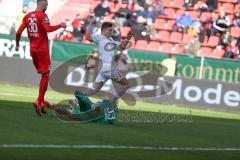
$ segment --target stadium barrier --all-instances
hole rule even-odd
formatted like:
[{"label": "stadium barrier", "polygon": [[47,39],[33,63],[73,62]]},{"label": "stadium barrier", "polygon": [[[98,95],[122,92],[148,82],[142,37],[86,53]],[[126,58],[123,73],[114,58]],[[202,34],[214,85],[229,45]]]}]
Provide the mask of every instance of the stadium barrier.
[{"label": "stadium barrier", "polygon": [[[143,97],[140,99],[145,100],[154,103],[158,103],[175,104],[179,105],[188,106],[195,108],[201,107],[203,108],[215,110],[232,111],[240,111],[240,85],[232,83],[233,84],[215,81],[203,80],[190,79],[177,77],[161,77],[158,83],[155,84],[160,88],[156,90],[156,94],[151,98],[146,99]],[[26,59],[13,58],[5,57],[0,57],[0,82],[13,83],[38,86],[39,77],[34,69],[31,61]],[[79,68],[73,71],[68,69],[66,71],[66,76],[57,78],[57,82],[64,81],[63,87],[70,89],[62,91],[60,87],[56,91],[63,93],[68,93],[73,94],[74,90],[78,90],[79,86],[85,85],[82,80],[83,76],[84,69],[80,70]],[[111,91],[111,84],[107,83],[103,88],[103,91],[110,93]],[[138,90],[134,89],[129,89],[128,94],[134,95],[142,90],[140,89]],[[52,65],[54,70],[58,69],[59,64],[54,62]],[[172,84],[172,88],[169,89],[166,85],[163,80],[165,80],[169,83]],[[159,96],[163,90],[166,95]],[[145,87],[141,84],[137,87],[142,86],[143,89]]]},{"label": "stadium barrier", "polygon": [[[240,61],[236,61],[220,59],[216,59],[195,57],[191,57],[184,55],[175,55],[176,59],[176,76],[186,78],[201,79],[219,81],[240,84]],[[57,41],[51,41],[50,45],[50,49],[52,54],[52,61],[59,62],[65,62],[74,57],[85,54],[89,54],[94,50],[94,45],[74,43]],[[23,59],[31,59],[29,49],[29,43],[26,38],[22,38],[20,43],[21,43],[20,51],[16,53],[14,49],[15,47],[15,38],[7,35],[0,34],[0,56],[13,57],[17,57]],[[129,55],[132,62],[137,63],[141,63],[146,62],[150,63],[152,62],[157,63],[161,63],[162,60],[166,59],[169,55],[162,53],[158,53],[143,51],[129,50]]]}]

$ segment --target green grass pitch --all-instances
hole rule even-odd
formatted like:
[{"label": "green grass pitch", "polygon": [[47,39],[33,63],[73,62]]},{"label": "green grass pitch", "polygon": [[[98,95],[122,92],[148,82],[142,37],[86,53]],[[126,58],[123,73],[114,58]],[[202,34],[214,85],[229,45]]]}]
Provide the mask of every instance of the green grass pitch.
[{"label": "green grass pitch", "polygon": [[[131,114],[138,113],[145,113],[149,112],[157,114],[159,110],[165,115],[177,114],[186,115],[185,117],[190,117],[192,121],[184,122],[175,121],[151,122],[122,122],[118,121],[113,125],[93,123],[67,122],[59,120],[55,115],[53,111],[49,110],[47,114],[41,117],[37,117],[31,103],[35,100],[37,93],[37,88],[4,84],[0,84],[0,159],[7,160],[19,159],[24,160],[34,159],[38,160],[53,159],[59,160],[88,159],[125,159],[151,159],[198,160],[217,160],[240,159],[240,115],[231,113],[216,112],[208,110],[203,110],[191,109],[191,117],[190,115],[190,108],[166,105],[154,104],[143,102],[138,102],[136,106],[130,107],[120,102],[120,113],[127,113]],[[93,145],[97,146],[106,145],[127,147],[122,149],[116,148],[25,148],[21,147],[15,148],[4,148],[3,144],[13,145],[14,144],[25,145],[29,144],[36,145]],[[52,91],[48,91],[46,96],[49,101],[55,103],[65,99],[72,99],[73,95],[65,95]],[[208,150],[166,150],[158,149],[148,150],[143,147],[189,148],[191,149],[204,148]],[[143,149],[126,148],[130,146],[139,146]],[[212,148],[225,149],[221,151],[207,149]],[[226,151],[232,148],[239,149],[234,151]]]}]

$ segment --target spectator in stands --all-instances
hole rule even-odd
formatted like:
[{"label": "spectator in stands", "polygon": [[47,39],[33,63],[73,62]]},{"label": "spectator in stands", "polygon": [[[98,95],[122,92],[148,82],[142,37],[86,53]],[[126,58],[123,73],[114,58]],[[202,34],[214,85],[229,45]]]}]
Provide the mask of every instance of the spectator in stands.
[{"label": "spectator in stands", "polygon": [[191,40],[190,43],[188,43],[185,47],[185,53],[192,55],[198,55],[200,48],[201,44],[197,35],[196,37],[195,35],[194,39]]},{"label": "spectator in stands", "polygon": [[189,27],[188,32],[189,35],[196,36],[199,34],[202,26],[202,24],[199,18],[198,18],[194,21],[193,22]]},{"label": "spectator in stands", "polygon": [[193,22],[193,20],[191,16],[188,12],[183,12],[185,13],[176,19],[176,23],[173,29],[176,33],[177,31],[186,33],[188,29],[191,25]]},{"label": "spectator in stands", "polygon": [[202,0],[204,1],[199,1],[194,5],[194,9],[197,10],[201,11],[199,12],[208,11],[208,6],[206,2],[206,0]]},{"label": "spectator in stands", "polygon": [[138,4],[140,3],[134,3],[134,5],[132,9],[131,10],[133,16],[136,17],[144,15],[143,14],[144,8],[140,5]]},{"label": "spectator in stands", "polygon": [[127,15],[125,23],[122,25],[125,26],[132,27],[136,22],[136,21],[135,17],[131,15]]},{"label": "spectator in stands", "polygon": [[73,27],[71,22],[69,18],[68,18],[66,19],[65,20],[66,26],[65,31],[69,32],[73,32]]},{"label": "spectator in stands", "polygon": [[206,11],[213,12],[217,7],[217,2],[218,4],[217,0],[202,0],[204,1],[199,1],[195,4],[194,9],[196,10],[200,10],[200,12]]},{"label": "spectator in stands", "polygon": [[117,2],[121,4],[126,3],[130,6],[134,3],[135,3],[135,0],[116,0]]},{"label": "spectator in stands", "polygon": [[166,16],[166,13],[164,11],[164,5],[163,0],[155,0],[155,3],[153,3],[153,7],[155,11],[157,16],[159,15]]},{"label": "spectator in stands", "polygon": [[75,28],[79,28],[78,27],[82,20],[80,16],[80,14],[76,14],[76,16],[72,23],[73,29]]},{"label": "spectator in stands", "polygon": [[121,25],[119,26],[123,26],[124,24],[125,23],[126,23],[128,17],[131,16],[131,12],[128,7],[127,3],[123,3],[121,7],[116,13],[115,15],[117,23]]},{"label": "spectator in stands", "polygon": [[141,16],[138,16],[137,19],[137,23],[132,26],[132,32],[134,33],[132,33],[135,40],[143,40],[150,41],[150,37],[151,36],[147,35],[146,25],[145,27],[146,21],[146,19]]},{"label": "spectator in stands", "polygon": [[212,28],[215,15],[215,13],[214,13],[207,19],[205,20],[207,21],[202,22],[202,27],[199,34],[199,39],[201,43],[203,43],[205,39],[205,36],[209,37],[208,38],[210,37]]},{"label": "spectator in stands", "polygon": [[101,2],[94,10],[95,16],[96,16],[96,20],[99,21],[101,17],[107,16],[107,15],[111,13],[108,2],[107,0],[102,0],[102,4]]},{"label": "spectator in stands", "polygon": [[89,24],[90,22],[90,17],[95,17],[94,10],[90,8],[89,11],[89,15],[87,17],[83,18],[82,22],[81,20],[81,25],[82,33],[85,34],[86,28]]},{"label": "spectator in stands", "polygon": [[83,38],[81,27],[81,21],[80,14],[77,14],[75,18],[72,23],[73,28],[73,32],[72,33],[76,40],[76,42],[81,42]]},{"label": "spectator in stands", "polygon": [[121,36],[120,25],[113,20],[112,22],[114,26],[114,29],[111,37],[112,37],[114,41],[116,41],[120,42],[121,40]]},{"label": "spectator in stands", "polygon": [[212,12],[216,9],[217,9],[218,0],[207,0],[206,2],[208,3],[206,3],[208,7],[208,11]]},{"label": "spectator in stands", "polygon": [[155,34],[156,36],[156,31],[154,25],[153,24],[153,20],[151,19],[147,19],[146,30],[146,35],[150,35],[149,36],[151,40],[154,36]]},{"label": "spectator in stands", "polygon": [[228,30],[227,29],[226,33],[222,34],[221,38],[220,39],[220,43],[219,41],[220,45],[224,46],[224,48],[225,48],[230,45],[232,38],[231,34],[230,36],[230,31]]},{"label": "spectator in stands", "polygon": [[194,0],[184,0],[184,2],[183,6],[185,9],[186,11],[189,7],[193,7],[196,3],[198,1]]},{"label": "spectator in stands", "polygon": [[229,17],[225,15],[225,12],[220,12],[220,14],[218,18],[213,22],[213,27],[211,31],[211,36],[215,36],[217,34],[215,33],[220,33],[221,36],[222,34],[222,33],[226,32],[226,31],[230,26],[230,21]]},{"label": "spectator in stands", "polygon": [[15,23],[13,23],[10,29],[10,35],[15,36],[16,34],[16,27]]},{"label": "spectator in stands", "polygon": [[136,4],[137,2],[140,6],[145,7],[147,0],[136,0]]},{"label": "spectator in stands", "polygon": [[233,19],[233,25],[237,27],[240,27],[240,8],[239,8],[235,11]]},{"label": "spectator in stands", "polygon": [[231,43],[228,47],[227,45],[226,51],[224,57],[225,58],[229,58],[237,60],[239,56],[239,50],[236,44],[237,44],[237,40],[236,39],[232,39]]},{"label": "spectator in stands", "polygon": [[78,28],[74,28],[72,34],[74,37],[76,41],[77,42],[81,42],[83,39],[83,34],[81,29],[81,25],[79,23]]},{"label": "spectator in stands", "polygon": [[146,19],[152,19],[152,21],[156,21],[155,20],[157,16],[154,12],[153,7],[151,6],[149,6],[145,8],[142,14],[142,16]]}]

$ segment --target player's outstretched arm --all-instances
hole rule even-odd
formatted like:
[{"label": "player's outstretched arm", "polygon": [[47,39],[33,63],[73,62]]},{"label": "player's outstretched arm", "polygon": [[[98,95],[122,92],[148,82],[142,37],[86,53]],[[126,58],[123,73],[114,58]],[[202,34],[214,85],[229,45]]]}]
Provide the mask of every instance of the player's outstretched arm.
[{"label": "player's outstretched arm", "polygon": [[125,40],[124,38],[124,40],[118,47],[119,50],[122,51],[126,49],[129,43],[131,38],[132,38],[132,34],[131,31]]},{"label": "player's outstretched arm", "polygon": [[95,17],[91,16],[89,17],[90,21],[89,25],[87,26],[86,33],[86,39],[91,42],[93,42],[92,36],[92,32],[94,28],[94,18]]},{"label": "player's outstretched arm", "polygon": [[62,28],[66,28],[66,23],[62,23],[58,25],[52,26],[51,27],[50,23],[47,23],[43,22],[42,24],[45,30],[45,31],[50,32],[56,31],[57,29]]},{"label": "player's outstretched arm", "polygon": [[18,51],[19,49],[19,42],[21,38],[22,33],[26,27],[26,24],[23,22],[19,28],[16,34],[16,44],[15,51]]}]

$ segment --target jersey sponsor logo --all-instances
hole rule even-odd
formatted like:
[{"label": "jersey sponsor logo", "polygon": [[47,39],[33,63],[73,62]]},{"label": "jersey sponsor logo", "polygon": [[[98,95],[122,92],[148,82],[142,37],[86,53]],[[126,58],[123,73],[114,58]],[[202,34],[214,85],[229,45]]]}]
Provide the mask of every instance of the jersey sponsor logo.
[{"label": "jersey sponsor logo", "polygon": [[39,34],[37,33],[30,33],[28,34],[32,37],[39,37]]},{"label": "jersey sponsor logo", "polygon": [[43,21],[47,23],[49,23],[49,21],[48,17],[44,17]]},{"label": "jersey sponsor logo", "polygon": [[111,51],[112,51],[116,49],[117,49],[117,44],[113,42],[109,42],[104,46],[104,50],[108,52]]}]

